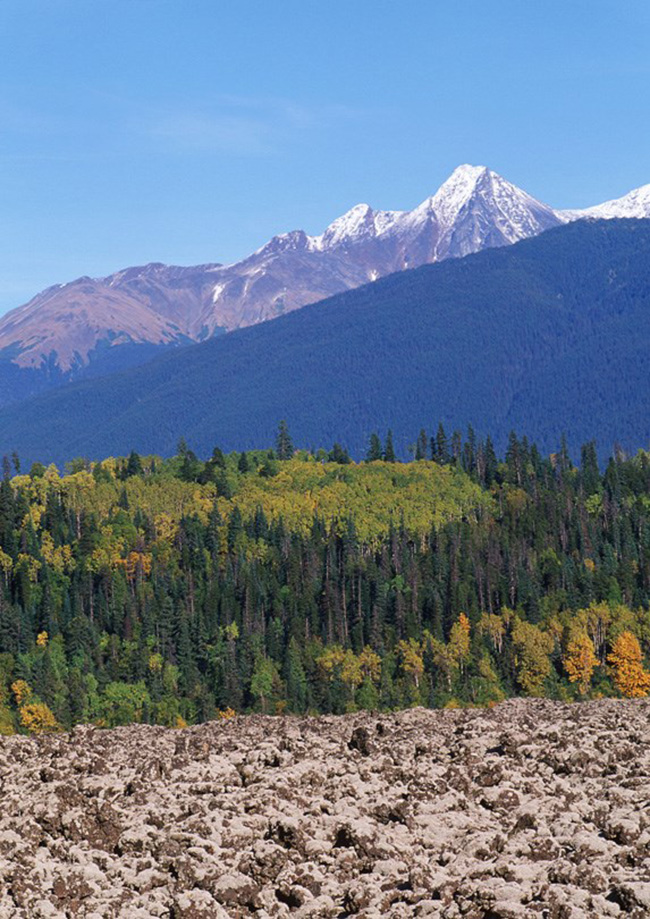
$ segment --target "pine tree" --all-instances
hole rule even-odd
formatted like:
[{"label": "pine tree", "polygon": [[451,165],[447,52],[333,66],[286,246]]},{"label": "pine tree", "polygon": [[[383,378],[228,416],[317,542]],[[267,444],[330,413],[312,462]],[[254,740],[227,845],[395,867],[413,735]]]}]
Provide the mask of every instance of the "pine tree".
[{"label": "pine tree", "polygon": [[595,494],[600,491],[601,480],[595,442],[591,441],[582,445],[581,454],[580,474],[584,491],[587,496]]},{"label": "pine tree", "polygon": [[461,464],[462,448],[462,438],[461,434],[458,430],[454,430],[452,437],[452,444],[451,449],[452,459],[455,465],[459,466]]},{"label": "pine tree", "polygon": [[327,455],[327,461],[340,464],[347,464],[351,463],[351,459],[347,450],[336,441]]},{"label": "pine tree", "polygon": [[498,462],[491,437],[488,435],[485,445],[485,483],[487,487],[491,486],[495,479],[498,467]]},{"label": "pine tree", "polygon": [[437,431],[435,445],[436,446],[435,457],[433,457],[439,464],[444,465],[449,463],[449,453],[447,437],[442,422],[440,422]]},{"label": "pine tree", "polygon": [[142,474],[143,470],[141,459],[138,453],[132,450],[128,457],[125,472],[125,477],[130,477]]},{"label": "pine tree", "polygon": [[373,432],[370,436],[369,447],[366,456],[366,462],[373,462],[382,459],[382,448],[380,439],[377,433]]},{"label": "pine tree", "polygon": [[415,453],[415,460],[418,461],[426,460],[428,439],[425,429],[421,429],[416,442]]},{"label": "pine tree", "polygon": [[281,420],[279,424],[276,439],[276,452],[278,460],[288,460],[293,456],[294,450],[293,443],[289,433],[286,420]]},{"label": "pine tree", "polygon": [[393,441],[392,430],[388,429],[384,452],[384,461],[392,463],[396,462],[396,457],[394,449]]}]

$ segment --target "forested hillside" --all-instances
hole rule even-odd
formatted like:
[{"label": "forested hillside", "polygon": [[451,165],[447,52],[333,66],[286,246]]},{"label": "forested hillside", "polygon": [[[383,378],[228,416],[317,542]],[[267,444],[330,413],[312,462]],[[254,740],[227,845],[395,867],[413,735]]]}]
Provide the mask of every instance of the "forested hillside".
[{"label": "forested hillside", "polygon": [[270,442],[280,418],[286,418],[299,444],[309,446],[340,440],[358,458],[372,429],[393,429],[397,453],[404,459],[408,442],[424,419],[441,419],[450,428],[472,425],[505,450],[509,430],[525,430],[548,452],[564,430],[572,452],[594,437],[604,458],[618,441],[628,450],[650,443],[646,395],[650,379],[650,220],[577,221],[515,245],[400,273],[270,322],[180,350],[135,369],[83,383],[0,410],[0,450],[34,460],[64,462],[80,454],[96,460],[115,452],[172,454],[181,435],[198,453],[207,454],[216,440],[226,449],[259,448]]},{"label": "forested hillside", "polygon": [[644,695],[650,684],[642,656],[650,650],[650,454],[613,457],[601,475],[593,443],[583,446],[580,466],[573,466],[565,447],[548,457],[512,434],[504,460],[499,462],[489,440],[420,431],[411,463],[396,463],[392,438],[371,437],[367,460],[355,465],[340,446],[316,453],[294,452],[286,426],[281,426],[275,450],[224,455],[218,447],[204,463],[182,443],[172,460],[131,455],[92,464],[77,460],[64,474],[36,463],[27,475],[5,458],[0,495],[0,731],[41,731],[88,721],[109,725],[141,720],[177,725],[245,711],[325,712],[424,705],[486,704],[518,693],[569,699],[603,694]]}]

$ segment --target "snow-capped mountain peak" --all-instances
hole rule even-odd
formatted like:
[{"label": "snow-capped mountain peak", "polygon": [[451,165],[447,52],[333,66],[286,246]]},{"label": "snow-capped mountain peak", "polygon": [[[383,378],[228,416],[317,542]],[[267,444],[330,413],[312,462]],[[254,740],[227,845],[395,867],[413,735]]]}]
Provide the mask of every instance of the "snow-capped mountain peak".
[{"label": "snow-capped mountain peak", "polygon": [[559,211],[558,213],[564,215],[567,220],[572,220],[584,218],[604,219],[621,218],[650,218],[650,183],[632,191],[618,199],[609,200],[601,204],[584,209]]},{"label": "snow-capped mountain peak", "polygon": [[582,210],[557,211],[523,191],[486,166],[465,164],[458,166],[436,192],[411,210],[376,210],[366,203],[357,204],[332,222],[320,235],[308,235],[303,229],[277,235],[248,257],[229,265],[207,265],[182,268],[154,263],[124,270],[103,279],[82,278],[68,284],[56,285],[0,319],[0,352],[20,366],[38,368],[54,361],[63,371],[89,362],[96,350],[132,342],[165,343],[192,340],[201,341],[210,336],[267,320],[398,271],[513,243],[579,218],[650,217],[650,185],[642,186],[619,199]]},{"label": "snow-capped mountain peak", "polygon": [[444,225],[450,225],[461,210],[476,192],[479,185],[492,175],[487,167],[465,164],[456,168],[449,177],[440,187],[430,200],[431,208],[436,214],[440,223]]},{"label": "snow-capped mountain peak", "polygon": [[320,236],[314,238],[314,248],[325,249],[336,246],[360,236],[365,235],[373,230],[373,210],[368,204],[359,203],[331,223]]}]

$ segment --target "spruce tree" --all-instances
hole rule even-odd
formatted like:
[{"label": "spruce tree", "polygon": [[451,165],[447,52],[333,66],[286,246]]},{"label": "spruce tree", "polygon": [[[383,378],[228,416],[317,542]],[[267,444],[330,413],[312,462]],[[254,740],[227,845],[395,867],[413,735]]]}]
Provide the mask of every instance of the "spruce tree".
[{"label": "spruce tree", "polygon": [[387,433],[387,434],[384,452],[384,461],[392,463],[396,462],[396,457],[394,449],[392,431],[390,428]]},{"label": "spruce tree", "polygon": [[436,453],[435,458],[437,462],[443,465],[449,463],[449,454],[447,438],[442,422],[439,424],[436,436]]},{"label": "spruce tree", "polygon": [[276,439],[276,452],[278,460],[288,460],[293,456],[294,450],[293,443],[285,420],[281,420],[279,424]]},{"label": "spruce tree", "polygon": [[415,452],[415,460],[420,461],[426,459],[427,449],[427,442],[428,444],[427,435],[425,429],[421,429],[416,443]]},{"label": "spruce tree", "polygon": [[366,461],[369,462],[377,461],[382,459],[382,450],[380,438],[376,432],[373,432],[370,436],[369,447],[366,456]]}]

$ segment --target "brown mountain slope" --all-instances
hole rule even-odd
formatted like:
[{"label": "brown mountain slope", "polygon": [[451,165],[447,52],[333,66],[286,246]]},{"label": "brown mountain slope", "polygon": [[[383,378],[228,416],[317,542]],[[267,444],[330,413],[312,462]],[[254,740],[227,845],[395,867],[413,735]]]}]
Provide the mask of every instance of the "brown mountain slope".
[{"label": "brown mountain slope", "polygon": [[45,363],[65,371],[85,365],[98,349],[132,343],[165,344],[187,340],[200,341],[217,333],[259,323],[401,270],[516,242],[560,224],[586,216],[650,216],[650,186],[588,211],[555,211],[485,167],[464,165],[457,168],[437,192],[411,211],[377,211],[361,203],[334,221],[320,236],[311,236],[300,230],[277,236],[250,256],[232,265],[206,265],[184,268],[154,264],[125,270],[101,279],[85,278],[47,290],[0,320],[0,355],[21,367],[38,368]]},{"label": "brown mountain slope", "polygon": [[9,313],[0,323],[0,350],[22,367],[39,367],[46,357],[55,355],[57,365],[65,371],[88,362],[90,354],[97,348],[141,343],[166,344],[191,338],[187,319],[201,308],[205,295],[207,270],[201,267],[194,269],[179,269],[158,264],[128,270],[102,279],[83,277],[68,284],[51,287],[34,298],[26,305]]},{"label": "brown mountain slope", "polygon": [[376,211],[361,203],[333,222],[319,237],[298,231],[278,236],[244,260],[228,266],[211,265],[180,269],[157,264],[124,270],[101,280],[85,278],[48,290],[0,320],[0,352],[20,366],[37,368],[47,361],[65,371],[86,363],[96,348],[142,342],[161,344],[188,339],[199,341],[216,333],[255,324],[403,269],[517,241],[564,222],[563,217],[484,167],[460,166],[435,194],[411,211]]}]

